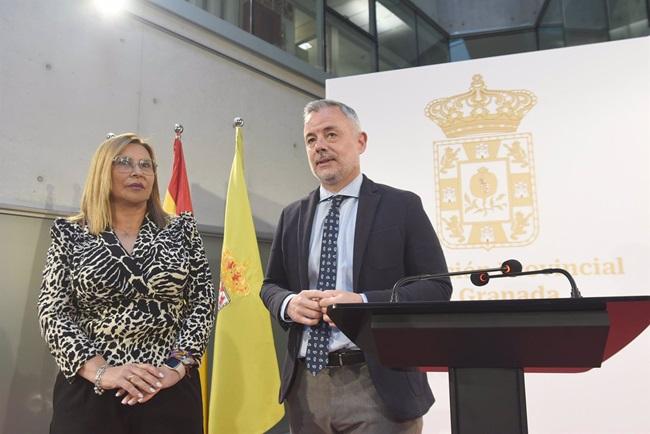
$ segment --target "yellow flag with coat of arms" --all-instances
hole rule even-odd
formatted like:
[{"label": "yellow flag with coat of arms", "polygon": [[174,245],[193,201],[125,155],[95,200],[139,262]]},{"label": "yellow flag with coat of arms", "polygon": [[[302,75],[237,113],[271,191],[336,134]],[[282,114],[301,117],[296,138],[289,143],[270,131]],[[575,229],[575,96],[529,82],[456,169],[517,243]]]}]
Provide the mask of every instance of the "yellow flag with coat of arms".
[{"label": "yellow flag with coat of arms", "polygon": [[284,407],[278,403],[279,374],[270,317],[259,296],[263,275],[255,230],[244,175],[242,129],[237,125],[235,153],[230,175],[225,208],[224,235],[220,270],[219,307],[216,326],[209,411],[209,425],[208,434],[237,434],[262,433],[273,427],[284,416]]}]

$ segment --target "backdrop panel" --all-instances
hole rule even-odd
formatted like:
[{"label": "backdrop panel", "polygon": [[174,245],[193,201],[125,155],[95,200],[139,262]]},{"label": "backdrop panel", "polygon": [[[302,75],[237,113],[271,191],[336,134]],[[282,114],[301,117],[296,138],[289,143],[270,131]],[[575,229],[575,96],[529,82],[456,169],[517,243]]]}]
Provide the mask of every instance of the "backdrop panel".
[{"label": "backdrop panel", "polygon": [[[648,267],[650,248],[650,37],[621,41],[513,55],[328,80],[327,97],[344,101],[356,109],[370,140],[362,161],[363,171],[374,180],[418,192],[441,239],[451,271],[497,266],[507,258],[520,259],[526,271],[556,266],[570,270],[584,296],[649,295]],[[647,433],[650,423],[647,408],[650,385],[650,333],[646,333],[600,368],[581,374],[529,374],[526,379],[529,428],[534,433]],[[467,278],[454,279],[454,300],[569,297],[569,283],[560,275],[495,280],[480,288],[472,286]],[[449,432],[447,375],[429,374],[438,401],[425,419],[425,433]]]}]

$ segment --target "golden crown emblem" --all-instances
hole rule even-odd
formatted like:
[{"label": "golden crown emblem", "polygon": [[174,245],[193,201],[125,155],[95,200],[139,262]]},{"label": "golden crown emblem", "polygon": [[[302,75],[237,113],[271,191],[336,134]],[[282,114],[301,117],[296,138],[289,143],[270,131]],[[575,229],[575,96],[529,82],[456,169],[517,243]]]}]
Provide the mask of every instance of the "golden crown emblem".
[{"label": "golden crown emblem", "polygon": [[487,89],[481,74],[473,75],[470,91],[450,97],[435,99],[425,106],[425,115],[441,127],[447,137],[451,138],[484,133],[509,132],[515,132],[524,116],[536,103],[536,97],[532,92],[525,90],[491,90]]}]

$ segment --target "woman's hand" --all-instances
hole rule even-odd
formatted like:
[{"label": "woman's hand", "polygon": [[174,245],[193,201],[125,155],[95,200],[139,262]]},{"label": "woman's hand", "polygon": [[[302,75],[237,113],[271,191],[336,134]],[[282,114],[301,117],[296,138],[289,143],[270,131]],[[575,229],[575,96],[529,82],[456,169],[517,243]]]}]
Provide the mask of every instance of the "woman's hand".
[{"label": "woman's hand", "polygon": [[[101,377],[98,385],[105,390],[119,389],[127,392],[132,399],[122,403],[132,405],[138,402],[144,402],[145,398],[149,399],[148,394],[152,396],[165,386],[164,380],[178,382],[173,376],[179,377],[172,372],[165,372],[161,369],[149,364],[137,364],[131,363],[123,365],[107,367]],[[104,359],[100,356],[96,356],[87,361],[79,371],[79,375],[94,384],[96,375],[100,367],[106,363]]]},{"label": "woman's hand", "polygon": [[179,370],[172,369],[164,365],[158,369],[164,372],[164,377],[161,378],[160,382],[161,386],[157,389],[153,391],[145,392],[143,397],[135,395],[130,391],[122,387],[116,394],[117,397],[125,396],[122,400],[122,404],[133,405],[137,403],[144,403],[148,401],[159,391],[173,386],[179,382],[186,374],[185,367],[183,364],[179,365]]},{"label": "woman's hand", "polygon": [[121,403],[132,405],[139,402],[144,402],[164,387],[165,380],[171,377],[170,373],[165,373],[160,369],[148,364],[128,364],[120,366],[111,367],[106,370],[102,378],[100,386],[105,389],[118,389],[117,397],[121,396],[118,391],[123,390],[127,392],[132,399],[127,400],[123,399]]}]

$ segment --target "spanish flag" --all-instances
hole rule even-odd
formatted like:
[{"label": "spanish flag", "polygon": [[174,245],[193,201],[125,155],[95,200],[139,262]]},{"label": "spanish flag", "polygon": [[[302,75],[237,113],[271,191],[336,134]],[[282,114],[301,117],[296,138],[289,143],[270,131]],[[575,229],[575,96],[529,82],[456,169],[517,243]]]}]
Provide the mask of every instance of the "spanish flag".
[{"label": "spanish flag", "polygon": [[[190,191],[181,139],[180,135],[177,135],[174,141],[173,150],[173,160],[172,175],[164,198],[163,207],[164,211],[173,215],[178,215],[183,212],[193,212]],[[208,357],[206,353],[202,358],[199,368],[199,374],[202,387],[202,393],[204,429],[207,428],[208,418],[208,414],[207,410],[208,406]]]},{"label": "spanish flag", "polygon": [[177,135],[174,141],[173,150],[173,165],[171,178],[164,198],[163,207],[164,211],[173,215],[178,215],[183,212],[193,212],[190,191],[182,145],[181,138]]},{"label": "spanish flag", "polygon": [[230,175],[225,208],[224,235],[221,262],[217,321],[216,326],[209,414],[209,434],[241,434],[262,433],[273,427],[284,416],[284,408],[277,400],[280,383],[270,317],[259,296],[263,278],[262,268],[244,174],[242,134],[241,128],[237,126],[235,152]]}]

